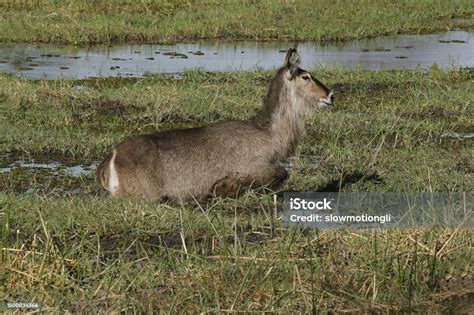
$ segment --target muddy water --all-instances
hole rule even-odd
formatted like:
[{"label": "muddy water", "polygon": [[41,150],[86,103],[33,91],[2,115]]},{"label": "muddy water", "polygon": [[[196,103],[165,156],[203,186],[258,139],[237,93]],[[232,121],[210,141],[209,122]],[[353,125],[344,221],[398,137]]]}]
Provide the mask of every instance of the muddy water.
[{"label": "muddy water", "polygon": [[40,162],[33,160],[27,162],[23,161],[17,161],[4,166],[0,168],[0,173],[7,173],[19,168],[22,169],[29,169],[32,171],[39,170],[46,171],[54,175],[60,174],[73,177],[79,177],[81,176],[92,177],[98,163],[93,163],[89,165],[82,165],[82,164],[70,166],[66,166],[59,162]]},{"label": "muddy water", "polygon": [[97,195],[101,193],[95,179],[95,171],[99,162],[89,161],[79,161],[43,158],[35,159],[28,158],[26,159],[17,159],[13,156],[0,154],[0,186],[2,191],[19,194],[53,194],[57,196],[65,196],[89,194]]},{"label": "muddy water", "polygon": [[[0,43],[0,72],[16,73],[34,79],[42,78],[51,79],[65,78],[80,79],[91,77],[108,77],[113,76],[138,77],[150,73],[178,73],[188,69],[202,68],[208,71],[244,71],[259,67],[265,69],[275,68],[281,65],[286,50],[295,44],[288,42],[204,42],[169,45],[131,45],[97,46],[82,48],[63,46],[9,43]],[[452,31],[438,34],[424,35],[407,35],[389,36],[324,45],[312,42],[302,42],[298,44],[303,60],[303,66],[309,68],[319,65],[329,66],[336,65],[351,69],[357,68],[374,70],[428,68],[434,64],[441,68],[456,67],[474,67],[474,31]]]}]

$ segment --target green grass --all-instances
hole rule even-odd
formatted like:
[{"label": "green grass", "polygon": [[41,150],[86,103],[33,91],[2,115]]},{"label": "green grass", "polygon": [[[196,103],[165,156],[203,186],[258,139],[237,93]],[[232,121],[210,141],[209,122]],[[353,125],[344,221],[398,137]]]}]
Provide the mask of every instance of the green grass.
[{"label": "green grass", "polygon": [[221,312],[228,310],[240,311],[307,312],[313,309],[323,312],[364,311],[378,312],[443,311],[463,309],[463,301],[473,297],[472,276],[472,230],[390,230],[368,233],[350,231],[328,232],[286,230],[272,217],[273,207],[271,198],[251,193],[237,202],[225,200],[202,206],[172,207],[147,200],[116,200],[87,197],[62,199],[48,198],[18,198],[9,194],[0,194],[0,203],[6,214],[4,226],[1,281],[7,301],[35,301],[43,305],[43,309],[52,312],[63,310],[83,312],[98,311],[107,312],[123,310],[197,313],[203,311]]},{"label": "green grass", "polygon": [[[472,187],[472,140],[460,140],[440,137],[444,132],[473,132],[472,107],[474,92],[472,88],[472,72],[464,71],[402,71],[372,72],[368,71],[348,72],[338,69],[320,69],[315,72],[317,77],[330,86],[344,85],[352,91],[338,94],[336,105],[328,110],[318,110],[308,121],[307,135],[300,147],[287,188],[298,190],[320,189],[328,182],[360,174],[378,178],[377,180],[364,180],[348,185],[345,189],[385,191],[469,191]],[[33,157],[75,161],[87,163],[100,160],[110,148],[128,136],[176,127],[188,127],[226,120],[251,118],[260,106],[272,72],[261,72],[214,74],[195,71],[185,73],[181,81],[169,80],[165,75],[140,79],[102,79],[79,82],[67,81],[33,81],[14,79],[7,75],[0,75],[0,111],[2,115],[2,150],[13,159]],[[0,179],[8,188],[10,180],[19,180],[18,176],[2,175]],[[84,85],[81,91],[76,90],[77,83]]]},{"label": "green grass", "polygon": [[451,21],[451,17],[463,17],[472,18],[474,11],[474,3],[469,0],[438,1],[426,0],[415,0],[393,1],[386,0],[328,1],[310,1],[306,0],[294,1],[209,1],[145,0],[141,1],[121,0],[91,0],[71,1],[33,0],[29,1],[1,0],[0,5],[0,41],[72,43],[76,44],[122,42],[145,42],[149,43],[204,39],[298,40],[315,40],[322,41],[372,37],[383,34],[418,33],[441,31],[458,27],[472,28],[474,22]]},{"label": "green grass", "polygon": [[[74,177],[29,169],[17,169],[0,174],[1,255],[0,288],[2,299],[8,301],[35,301],[51,312],[134,311],[209,312],[241,311],[306,312],[313,310],[323,312],[459,312],[468,308],[474,295],[472,230],[438,229],[385,230],[370,233],[353,231],[322,232],[314,230],[285,229],[275,216],[272,192],[261,189],[248,191],[238,199],[218,199],[205,204],[172,205],[151,200],[131,199],[114,200],[98,194],[98,185],[92,176]],[[292,160],[293,170],[282,191],[303,191],[333,189],[345,191],[473,191],[473,141],[441,137],[445,131],[470,132],[474,131],[472,102],[474,96],[472,71],[348,71],[332,68],[314,70],[315,76],[329,86],[343,88],[346,92],[337,94],[335,107],[316,111],[307,123],[307,135]],[[249,119],[259,107],[272,71],[211,74],[193,70],[183,74],[183,81],[171,80],[164,75],[135,79],[98,79],[83,81],[30,81],[0,74],[0,167],[17,160],[61,161],[66,165],[99,161],[113,145],[130,135],[171,128],[192,126],[232,119]]]}]

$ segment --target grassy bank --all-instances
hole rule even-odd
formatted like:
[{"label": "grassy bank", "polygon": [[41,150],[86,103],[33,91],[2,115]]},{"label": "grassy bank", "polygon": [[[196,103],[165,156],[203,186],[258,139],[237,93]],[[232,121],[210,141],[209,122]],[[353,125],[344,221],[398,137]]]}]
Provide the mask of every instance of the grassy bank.
[{"label": "grassy bank", "polygon": [[[346,189],[389,191],[465,191],[472,189],[472,141],[441,136],[447,132],[473,132],[472,114],[472,72],[445,72],[436,70],[426,73],[416,71],[392,72],[348,72],[336,69],[319,69],[316,74],[324,83],[344,92],[337,94],[337,104],[331,109],[318,111],[309,119],[307,135],[300,147],[288,188],[296,189],[322,189],[332,181],[348,182]],[[189,127],[226,120],[251,118],[259,107],[273,72],[259,72],[220,74],[211,74],[196,71],[185,73],[182,80],[169,80],[165,75],[143,79],[103,79],[79,82],[65,81],[32,81],[13,79],[7,75],[0,76],[0,110],[2,114],[2,148],[4,165],[11,161],[30,158],[89,163],[100,160],[111,146],[132,135],[177,127]],[[1,174],[0,180],[8,187],[20,177]],[[357,176],[372,180],[356,181]]]},{"label": "grassy bank", "polygon": [[195,1],[157,0],[135,1],[124,0],[118,1],[107,0],[55,1],[45,0],[25,1],[4,0],[0,2],[0,41],[45,42],[84,44],[91,43],[132,42],[173,42],[186,40],[205,39],[298,40],[342,40],[375,36],[383,34],[413,33],[442,31],[460,26],[464,28],[472,28],[474,22],[462,22],[450,19],[461,16],[471,18],[474,13],[474,3],[468,0],[441,1],[415,0],[393,1],[383,0],[331,1]]},{"label": "grassy bank", "polygon": [[[0,172],[1,240],[2,244],[0,280],[2,296],[7,301],[36,301],[49,311],[67,310],[80,312],[98,310],[108,312],[120,310],[188,312],[207,311],[252,311],[307,312],[311,310],[343,312],[451,311],[455,313],[468,309],[474,296],[472,230],[436,229],[399,230],[394,229],[370,233],[351,231],[328,232],[287,230],[275,218],[272,192],[260,189],[248,192],[238,199],[218,199],[207,204],[178,206],[149,200],[112,200],[100,195],[95,180],[90,176],[72,177],[59,170],[51,172],[27,168],[16,168],[8,172]],[[307,135],[292,162],[291,176],[282,190],[402,191],[471,191],[473,186],[473,141],[442,136],[449,132],[473,132],[473,73],[468,71],[361,71],[351,72],[338,69],[317,69],[314,73],[321,81],[339,91],[334,107],[318,111],[307,121]],[[131,135],[176,127],[186,127],[232,119],[250,118],[259,107],[272,72],[260,71],[241,73],[210,74],[195,71],[185,73],[182,80],[171,80],[164,75],[137,79],[99,79],[84,81],[27,81],[0,74],[0,168],[19,160],[57,161],[66,165],[89,164],[102,158],[112,145]]]}]

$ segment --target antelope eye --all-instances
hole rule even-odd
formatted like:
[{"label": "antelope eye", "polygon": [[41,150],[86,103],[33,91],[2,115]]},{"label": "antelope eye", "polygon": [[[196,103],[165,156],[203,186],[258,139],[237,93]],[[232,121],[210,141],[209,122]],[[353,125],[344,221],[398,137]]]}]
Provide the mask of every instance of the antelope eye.
[{"label": "antelope eye", "polygon": [[302,79],[307,80],[305,81],[310,80],[310,77],[308,75],[304,75],[303,77],[302,75]]}]

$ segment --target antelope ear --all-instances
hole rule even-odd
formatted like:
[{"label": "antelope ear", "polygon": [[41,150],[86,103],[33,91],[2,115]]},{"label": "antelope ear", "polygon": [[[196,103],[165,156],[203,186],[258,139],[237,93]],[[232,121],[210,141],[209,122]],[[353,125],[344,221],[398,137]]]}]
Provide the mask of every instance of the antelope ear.
[{"label": "antelope ear", "polygon": [[289,66],[299,67],[300,63],[300,58],[298,53],[296,49],[294,48],[290,48],[287,53],[284,63],[284,67],[291,67]]},{"label": "antelope ear", "polygon": [[299,68],[300,62],[300,58],[298,53],[296,49],[294,48],[290,48],[285,58],[284,65],[289,71],[291,78],[293,78],[295,74],[297,69]]}]

